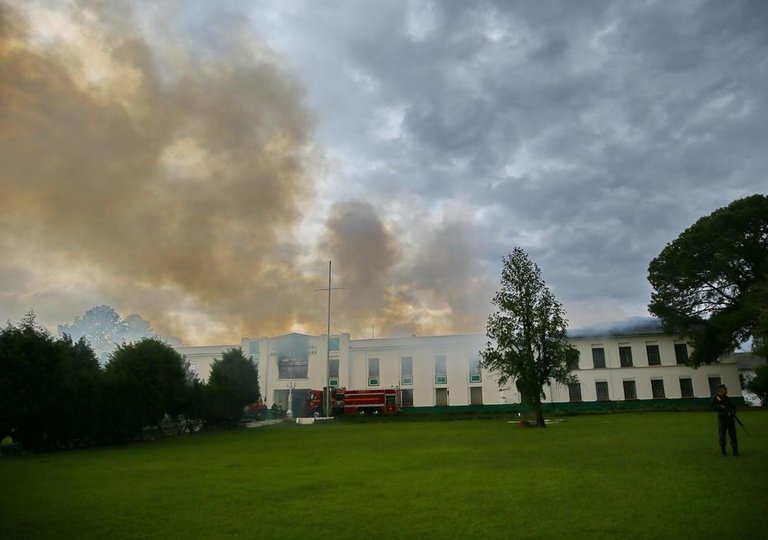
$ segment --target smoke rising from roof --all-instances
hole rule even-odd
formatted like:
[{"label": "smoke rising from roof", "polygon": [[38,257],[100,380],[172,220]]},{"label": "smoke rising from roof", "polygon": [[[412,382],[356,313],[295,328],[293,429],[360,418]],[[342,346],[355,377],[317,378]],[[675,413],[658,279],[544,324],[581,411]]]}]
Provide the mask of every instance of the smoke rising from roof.
[{"label": "smoke rising from roof", "polygon": [[379,329],[379,334],[392,335],[417,332],[421,329],[412,309],[415,298],[408,296],[406,291],[400,291],[392,287],[396,267],[402,256],[402,249],[394,235],[382,222],[374,208],[366,202],[353,200],[335,203],[326,224],[326,236],[322,246],[338,264],[338,284],[345,288],[340,306],[339,321],[342,327],[351,328],[358,332],[363,328],[373,326]]},{"label": "smoke rising from roof", "polygon": [[623,320],[593,325],[586,327],[569,330],[567,335],[571,338],[602,337],[621,335],[646,334],[658,334],[663,332],[661,321],[657,318],[653,317],[633,317]]}]

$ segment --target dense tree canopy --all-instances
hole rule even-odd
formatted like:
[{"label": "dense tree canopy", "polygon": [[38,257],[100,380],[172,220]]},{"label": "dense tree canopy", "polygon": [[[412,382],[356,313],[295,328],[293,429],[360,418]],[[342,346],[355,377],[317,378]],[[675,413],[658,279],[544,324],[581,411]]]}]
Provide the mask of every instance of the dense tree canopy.
[{"label": "dense tree canopy", "polygon": [[575,380],[571,373],[578,365],[579,352],[568,342],[566,335],[567,325],[564,309],[547,287],[543,279],[539,268],[520,247],[504,258],[500,289],[492,300],[498,310],[488,318],[487,335],[490,340],[481,355],[483,365],[499,375],[499,384],[504,385],[509,381],[514,381],[524,403],[530,405],[536,414],[537,425],[545,427],[542,404],[543,388],[554,381],[565,383]]},{"label": "dense tree canopy", "polygon": [[19,324],[0,329],[0,441],[9,435],[26,450],[45,450],[106,443],[117,443],[141,437],[146,427],[157,427],[162,435],[162,422],[167,414],[173,420],[185,419],[186,428],[193,429],[235,425],[242,416],[244,406],[258,400],[260,396],[257,366],[238,349],[230,349],[213,365],[209,383],[199,382],[189,370],[189,363],[170,346],[157,338],[146,338],[134,343],[124,343],[118,346],[105,367],[100,365],[89,342],[83,337],[76,341],[66,334],[56,338],[35,322],[34,313],[30,312]]},{"label": "dense tree canopy", "polygon": [[156,338],[146,338],[138,342],[119,345],[106,367],[106,377],[109,388],[110,411],[114,418],[121,418],[120,425],[127,430],[126,435],[140,434],[144,426],[156,426],[161,429],[161,421],[166,414],[173,418],[180,414],[186,399],[187,385],[187,377],[184,358],[169,345]]},{"label": "dense tree canopy", "polygon": [[649,310],[661,319],[667,332],[687,336],[694,349],[689,361],[694,365],[713,362],[749,339],[755,340],[755,353],[764,354],[768,330],[768,196],[754,195],[736,201],[700,219],[664,248],[662,252],[649,264],[649,280],[653,288]]},{"label": "dense tree canopy", "polygon": [[241,348],[237,347],[224,352],[221,359],[215,361],[212,365],[208,383],[205,393],[207,405],[206,417],[206,425],[235,425],[243,414],[243,407],[260,399],[260,393],[257,367],[251,358],[246,358]]},{"label": "dense tree canopy", "polygon": [[9,434],[26,448],[51,449],[90,443],[96,435],[100,397],[100,373],[98,363],[93,352],[84,340],[73,343],[68,336],[56,340],[43,328],[36,324],[34,314],[30,312],[17,327],[10,324],[0,332],[0,438]]}]

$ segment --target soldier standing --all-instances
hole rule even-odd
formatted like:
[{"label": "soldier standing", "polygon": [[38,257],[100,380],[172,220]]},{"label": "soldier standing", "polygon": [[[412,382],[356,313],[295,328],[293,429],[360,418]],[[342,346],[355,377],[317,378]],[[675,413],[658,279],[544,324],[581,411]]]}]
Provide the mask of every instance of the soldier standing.
[{"label": "soldier standing", "polygon": [[727,394],[727,387],[722,383],[718,388],[717,394],[712,399],[712,403],[718,414],[718,427],[719,443],[722,455],[726,457],[726,430],[728,433],[734,457],[739,456],[738,445],[735,422],[735,407]]}]

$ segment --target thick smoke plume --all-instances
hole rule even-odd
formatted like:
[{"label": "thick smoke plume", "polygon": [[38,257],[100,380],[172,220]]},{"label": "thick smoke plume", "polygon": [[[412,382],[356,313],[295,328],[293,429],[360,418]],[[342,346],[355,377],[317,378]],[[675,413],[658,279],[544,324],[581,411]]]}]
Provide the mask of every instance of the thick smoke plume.
[{"label": "thick smoke plume", "polygon": [[326,224],[326,242],[323,247],[339,264],[338,281],[346,289],[338,293],[338,314],[341,325],[360,334],[394,335],[462,333],[482,331],[488,312],[488,299],[492,297],[493,287],[483,276],[475,262],[477,258],[469,226],[459,220],[432,225],[425,224],[420,236],[424,239],[409,259],[404,258],[404,248],[394,231],[396,227],[384,224],[372,205],[359,201],[343,201],[335,205]]},{"label": "thick smoke plume", "polygon": [[335,204],[326,223],[326,239],[323,247],[338,264],[339,283],[345,288],[339,295],[344,300],[339,303],[339,325],[344,328],[351,328],[356,333],[362,333],[364,329],[372,329],[372,334],[387,335],[399,335],[419,332],[421,327],[413,312],[417,300],[407,292],[409,288],[403,287],[400,291],[395,285],[395,269],[402,256],[401,247],[394,236],[382,222],[375,209],[368,203],[351,200]]},{"label": "thick smoke plume", "polygon": [[[58,271],[78,274],[82,288],[97,290],[123,309],[142,313],[162,333],[182,336],[189,341],[284,331],[301,318],[301,296],[312,289],[296,271],[292,231],[302,216],[301,206],[313,193],[307,167],[311,160],[310,125],[298,86],[277,67],[264,47],[239,38],[236,31],[208,58],[176,57],[169,63],[170,51],[153,50],[139,32],[134,13],[116,13],[106,4],[74,4],[67,18],[38,7],[23,11],[1,5],[0,40],[0,244],[5,260],[0,269],[6,299],[18,294],[29,265],[43,265],[53,282]],[[34,21],[47,21],[47,28],[34,27]]]}]

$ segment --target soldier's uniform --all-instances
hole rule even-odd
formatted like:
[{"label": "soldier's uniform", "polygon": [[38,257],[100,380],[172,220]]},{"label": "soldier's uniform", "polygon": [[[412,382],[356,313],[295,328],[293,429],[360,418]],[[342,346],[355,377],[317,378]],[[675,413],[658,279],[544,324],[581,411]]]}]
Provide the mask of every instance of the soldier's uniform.
[{"label": "soldier's uniform", "polygon": [[728,433],[734,457],[739,455],[735,421],[735,407],[729,398],[726,392],[721,392],[719,388],[717,393],[712,399],[712,405],[717,410],[718,416],[718,429],[719,443],[722,455],[726,456],[726,432]]}]

